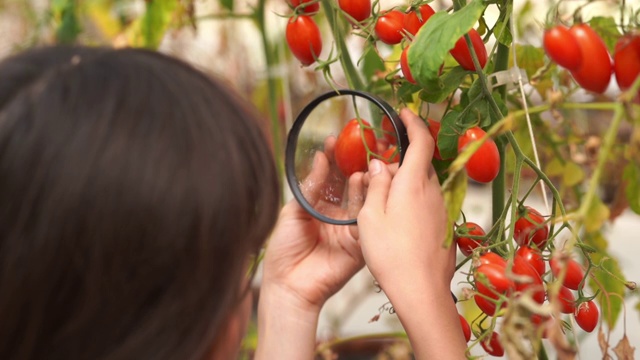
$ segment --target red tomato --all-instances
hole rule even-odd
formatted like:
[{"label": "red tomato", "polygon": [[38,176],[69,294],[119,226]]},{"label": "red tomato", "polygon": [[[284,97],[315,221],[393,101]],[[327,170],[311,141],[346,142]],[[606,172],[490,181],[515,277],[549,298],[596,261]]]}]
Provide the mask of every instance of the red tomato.
[{"label": "red tomato", "polygon": [[616,44],[614,55],[614,72],[620,89],[625,90],[631,86],[640,73],[640,35],[625,35],[620,38]]},{"label": "red tomato", "polygon": [[[359,171],[366,171],[368,166],[368,156],[367,148],[371,151],[375,151],[377,144],[375,134],[367,121],[361,120],[363,125],[367,128],[362,128],[357,119],[353,119],[348,122],[339,135],[335,144],[334,155],[336,164],[344,176],[348,177],[352,174]],[[363,135],[366,145],[363,141]]]},{"label": "red tomato", "polygon": [[491,300],[485,298],[479,294],[475,294],[474,296],[474,300],[479,309],[484,313],[490,316],[493,316],[496,312],[496,304]]},{"label": "red tomato", "polygon": [[[498,149],[493,139],[488,138],[474,154],[469,159],[465,166],[468,176],[475,181],[484,183],[491,182],[498,174],[500,167],[500,158]],[[458,140],[458,150],[460,151],[470,142],[478,140],[484,136],[486,132],[477,126],[467,130]]]},{"label": "red tomato", "polygon": [[[460,65],[463,69],[471,71],[476,71],[471,54],[463,35],[456,43],[454,48],[449,52]],[[483,69],[486,64],[487,60],[487,52],[481,37],[475,29],[471,29],[468,34],[469,36],[480,65]]]},{"label": "red tomato", "polygon": [[548,235],[549,231],[544,218],[538,211],[526,205],[524,212],[521,212],[515,224],[514,233],[514,238],[517,243],[522,246],[530,246],[531,243],[535,244],[540,250],[544,249],[548,239]]},{"label": "red tomato", "polygon": [[397,143],[396,131],[391,121],[388,116],[384,115],[382,119],[381,125],[384,135],[385,139],[392,145],[396,145]]},{"label": "red tomato", "polygon": [[486,253],[481,255],[479,259],[479,263],[478,267],[485,264],[492,264],[497,265],[501,267],[506,268],[506,264],[507,266],[506,260],[497,254],[492,252],[488,252]]},{"label": "red tomato", "polygon": [[315,58],[319,56],[322,50],[322,41],[320,31],[314,20],[308,16],[301,15],[290,18],[286,30],[286,39],[289,47],[296,58],[301,62],[303,66],[307,66],[315,62]]},{"label": "red tomato", "polygon": [[393,163],[398,163],[400,160],[400,154],[396,146],[391,146],[381,154],[382,158],[381,160],[386,163],[388,164]]},{"label": "red tomato", "polygon": [[[579,287],[584,277],[584,272],[582,266],[573,259],[567,259],[567,268],[564,279],[563,284],[566,287],[573,290],[578,290]],[[562,268],[562,264],[559,260],[555,258],[551,258],[549,262],[553,274],[556,278],[560,273]]]},{"label": "red tomato", "polygon": [[558,25],[545,30],[543,38],[543,46],[547,55],[560,66],[570,70],[577,70],[582,63],[581,51],[577,41],[566,26]]},{"label": "red tomato", "polygon": [[543,276],[546,271],[546,264],[539,250],[533,249],[527,246],[521,246],[516,252],[515,256],[520,257],[530,264],[537,271],[540,276]]},{"label": "red tomato", "polygon": [[520,292],[530,292],[533,299],[540,304],[544,302],[546,295],[542,279],[537,270],[521,257],[515,255],[512,270],[514,274],[519,275],[515,283],[515,289]]},{"label": "red tomato", "polygon": [[469,342],[471,337],[471,329],[469,324],[465,318],[461,315],[459,314],[460,321],[461,325],[465,338],[466,342]]},{"label": "red tomato", "polygon": [[[299,14],[306,15],[312,15],[318,12],[319,10],[319,6],[320,6],[319,2],[312,2],[315,0],[291,0],[291,4],[296,10]],[[299,5],[304,4],[304,7]]]},{"label": "red tomato", "polygon": [[582,65],[577,69],[571,72],[576,82],[585,89],[597,93],[603,93],[606,89],[610,81],[612,70],[611,59],[605,44],[599,35],[587,24],[580,24],[572,26],[569,30],[578,43],[581,50]]},{"label": "red tomato", "polygon": [[428,119],[429,130],[436,144],[434,151],[434,155],[433,156],[435,159],[442,160],[442,158],[437,144],[438,138],[438,134],[440,130],[441,126],[440,122],[435,121],[431,119]]},{"label": "red tomato", "polygon": [[495,264],[487,264],[479,266],[475,271],[474,276],[475,284],[478,292],[481,294],[493,299],[498,299],[500,295],[506,295],[510,293],[515,286],[513,281],[506,277],[505,268]]},{"label": "red tomato", "polygon": [[599,318],[599,311],[597,306],[592,299],[590,301],[582,303],[579,305],[574,314],[575,319],[577,323],[584,331],[588,332],[592,332],[595,328],[598,322]]},{"label": "red tomato", "polygon": [[346,13],[358,22],[361,22],[370,17],[371,13],[371,0],[339,0],[338,4],[339,4],[340,9]]},{"label": "red tomato", "polygon": [[402,72],[406,80],[413,84],[417,84],[411,73],[408,62],[408,55],[409,45],[403,49],[403,50],[401,54],[400,61]]},{"label": "red tomato", "polygon": [[560,311],[566,314],[573,314],[575,311],[575,298],[573,294],[569,288],[562,286],[559,293]]},{"label": "red tomato", "polygon": [[375,25],[375,33],[382,42],[392,45],[400,43],[403,39],[403,35],[402,31],[403,29],[404,13],[398,10],[390,10],[379,17]]},{"label": "red tomato", "polygon": [[[407,13],[404,18],[404,23],[403,28],[409,33],[415,36],[420,28],[424,25],[431,16],[435,14],[435,11],[427,4],[423,4],[425,5],[421,5],[418,10],[412,10]],[[420,19],[418,16],[418,11],[419,9],[420,15]]]},{"label": "red tomato", "polygon": [[[474,249],[481,245],[484,240],[477,239],[473,239],[469,237],[465,236],[459,236],[457,231],[455,235],[455,240],[461,252],[466,256],[471,255]],[[471,222],[466,222],[459,226],[459,230],[461,227],[462,229],[461,233],[476,236],[482,236],[486,235],[484,231],[478,224]]]},{"label": "red tomato", "polygon": [[484,350],[489,354],[493,356],[500,357],[504,355],[504,350],[499,340],[499,336],[497,332],[492,332],[492,334],[481,341],[481,345]]}]

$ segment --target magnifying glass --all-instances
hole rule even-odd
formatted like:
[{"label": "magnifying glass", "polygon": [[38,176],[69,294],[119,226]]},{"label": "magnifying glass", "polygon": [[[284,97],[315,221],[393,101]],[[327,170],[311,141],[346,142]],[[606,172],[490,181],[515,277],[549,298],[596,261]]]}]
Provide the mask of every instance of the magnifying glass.
[{"label": "magnifying glass", "polygon": [[349,186],[349,180],[354,173],[367,171],[369,161],[374,158],[389,163],[397,162],[400,166],[409,143],[405,127],[391,105],[376,96],[366,92],[353,90],[338,90],[325,93],[316,98],[301,111],[289,132],[285,157],[286,176],[293,195],[303,208],[318,220],[335,225],[348,225],[356,223],[358,204],[362,204],[364,195]]}]

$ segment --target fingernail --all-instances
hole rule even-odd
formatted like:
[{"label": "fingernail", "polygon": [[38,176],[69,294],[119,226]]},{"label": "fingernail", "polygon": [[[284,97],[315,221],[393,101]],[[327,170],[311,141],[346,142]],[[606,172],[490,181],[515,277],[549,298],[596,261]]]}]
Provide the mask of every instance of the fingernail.
[{"label": "fingernail", "polygon": [[369,172],[371,176],[372,176],[376,175],[380,173],[382,169],[382,164],[379,160],[373,159],[372,159],[369,164]]}]

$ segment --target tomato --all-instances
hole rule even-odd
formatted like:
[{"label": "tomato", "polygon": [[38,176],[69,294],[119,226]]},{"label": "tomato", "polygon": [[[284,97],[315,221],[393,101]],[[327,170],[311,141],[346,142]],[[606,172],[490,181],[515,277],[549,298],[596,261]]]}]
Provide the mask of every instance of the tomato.
[{"label": "tomato", "polygon": [[569,30],[577,41],[581,51],[582,65],[576,70],[571,71],[571,73],[577,83],[584,89],[597,93],[603,93],[607,88],[611,78],[612,68],[611,59],[605,44],[599,35],[587,24],[579,24],[572,26]]},{"label": "tomato", "polygon": [[496,304],[491,300],[485,298],[479,294],[475,294],[474,296],[474,300],[479,309],[484,313],[490,316],[493,316],[496,312]]},{"label": "tomato", "polygon": [[625,90],[631,86],[640,73],[640,35],[626,35],[621,37],[616,44],[614,55],[614,71],[616,79],[620,89]]},{"label": "tomato", "polygon": [[392,146],[387,149],[381,154],[382,159],[381,160],[386,163],[388,164],[393,163],[398,163],[400,160],[400,154],[396,146]]},{"label": "tomato", "polygon": [[296,58],[301,62],[303,66],[307,66],[315,62],[315,58],[319,56],[322,50],[322,40],[320,31],[314,20],[308,16],[301,15],[290,18],[286,30],[286,39],[289,47]]},{"label": "tomato", "polygon": [[409,45],[403,49],[403,50],[401,54],[400,61],[402,72],[406,80],[413,84],[417,84],[411,73],[408,62],[408,55]]},{"label": "tomato", "polygon": [[431,119],[428,119],[429,130],[436,144],[434,151],[434,155],[433,156],[435,159],[442,160],[442,159],[437,143],[438,140],[438,136],[441,126],[440,122],[435,121]]},{"label": "tomato", "polygon": [[519,211],[519,217],[516,221],[514,231],[514,238],[517,243],[522,246],[530,246],[531,243],[535,244],[541,251],[547,243],[549,231],[544,218],[539,212],[531,207],[526,206],[523,211]]},{"label": "tomato", "polygon": [[466,342],[469,342],[471,337],[471,329],[469,324],[465,318],[461,315],[459,314],[460,321],[461,325],[465,338]]},{"label": "tomato", "polygon": [[515,255],[512,270],[514,274],[519,275],[516,279],[515,284],[515,289],[520,292],[530,292],[533,299],[540,304],[544,302],[546,295],[542,279],[537,270],[521,257]]},{"label": "tomato", "polygon": [[392,45],[400,43],[403,38],[403,23],[405,14],[398,10],[392,10],[384,13],[383,15],[379,17],[375,25],[375,33],[382,42]]},{"label": "tomato", "polygon": [[381,126],[384,134],[385,139],[392,145],[396,145],[397,143],[396,131],[391,121],[387,115],[382,116]]},{"label": "tomato", "polygon": [[478,292],[483,295],[492,299],[498,299],[500,295],[506,295],[510,293],[515,286],[512,280],[506,276],[505,268],[499,265],[493,264],[485,264],[480,266],[475,270],[474,275],[475,284]]},{"label": "tomato", "polygon": [[338,2],[339,8],[359,23],[370,17],[371,13],[371,0],[339,0]]},{"label": "tomato", "polygon": [[[471,71],[476,71],[471,55],[464,36],[463,35],[456,43],[454,47],[450,52],[453,57],[460,65],[463,69]],[[469,36],[480,65],[483,69],[486,64],[487,60],[487,52],[481,37],[475,29],[471,29],[468,34]]]},{"label": "tomato", "polygon": [[579,305],[574,314],[575,319],[577,323],[584,331],[588,332],[592,332],[595,328],[598,322],[599,318],[599,311],[597,306],[592,299],[590,301],[582,303]]},{"label": "tomato", "polygon": [[543,46],[547,55],[559,65],[569,70],[577,70],[582,63],[581,51],[577,41],[566,26],[558,25],[545,30],[543,38]]},{"label": "tomato", "polygon": [[[488,138],[470,158],[465,166],[468,176],[475,181],[484,183],[491,182],[497,175],[500,169],[500,158],[498,149],[493,139]],[[458,150],[461,151],[469,142],[476,141],[485,136],[486,132],[479,127],[476,126],[467,130],[458,140]]]},{"label": "tomato", "polygon": [[[584,272],[581,265],[572,259],[567,259],[567,268],[563,282],[563,285],[568,288],[577,291],[584,277]],[[549,262],[552,272],[555,277],[558,277],[562,269],[562,265],[559,259],[551,258]]]},{"label": "tomato", "polygon": [[455,240],[461,252],[466,256],[472,255],[473,250],[482,244],[484,240],[470,238],[470,237],[458,235],[459,232],[463,234],[471,235],[476,236],[482,236],[486,235],[483,229],[478,224],[471,222],[465,222],[457,228],[462,231],[456,231]]},{"label": "tomato", "polygon": [[479,258],[479,263],[478,267],[485,264],[492,264],[497,265],[501,267],[506,268],[507,262],[506,264],[506,260],[497,254],[492,252],[488,252],[484,254],[482,254]]},{"label": "tomato", "polygon": [[520,257],[530,264],[538,273],[542,277],[546,271],[546,264],[539,250],[533,249],[527,246],[520,246],[516,252],[515,256]]},{"label": "tomato", "polygon": [[[419,7],[419,9],[410,11],[405,15],[404,20],[403,26],[406,31],[411,34],[415,36],[420,28],[424,25],[431,16],[435,14],[435,11],[428,4],[424,4]],[[418,14],[418,10],[420,14],[420,19]]]},{"label": "tomato", "polygon": [[[339,135],[335,144],[334,155],[336,164],[344,176],[348,177],[355,172],[366,171],[368,166],[368,155],[367,148],[371,151],[375,151],[377,144],[375,134],[370,127],[369,123],[361,119],[362,123],[365,127],[363,129],[357,119],[351,119],[345,126]],[[363,142],[363,136],[366,144]]]},{"label": "tomato", "polygon": [[569,288],[562,286],[559,293],[558,298],[559,296],[560,310],[561,312],[567,314],[573,314],[575,311],[575,298],[573,294]]},{"label": "tomato", "polygon": [[500,357],[504,355],[504,349],[500,343],[499,336],[497,332],[492,332],[490,336],[485,338],[481,342],[481,346],[488,354],[493,356]]},{"label": "tomato", "polygon": [[[310,0],[291,0],[291,4],[299,14],[306,15],[312,15],[318,12],[320,5],[318,1]],[[302,4],[305,6],[300,6]]]}]

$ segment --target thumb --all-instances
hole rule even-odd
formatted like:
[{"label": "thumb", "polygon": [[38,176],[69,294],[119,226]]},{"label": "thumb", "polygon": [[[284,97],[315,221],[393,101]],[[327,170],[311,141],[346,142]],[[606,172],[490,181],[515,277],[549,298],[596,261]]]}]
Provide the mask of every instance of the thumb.
[{"label": "thumb", "polygon": [[391,175],[388,169],[380,160],[372,159],[369,164],[369,172],[370,180],[366,198],[363,206],[363,210],[376,212],[380,211],[383,212],[386,207],[391,181]]}]

